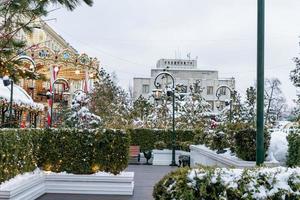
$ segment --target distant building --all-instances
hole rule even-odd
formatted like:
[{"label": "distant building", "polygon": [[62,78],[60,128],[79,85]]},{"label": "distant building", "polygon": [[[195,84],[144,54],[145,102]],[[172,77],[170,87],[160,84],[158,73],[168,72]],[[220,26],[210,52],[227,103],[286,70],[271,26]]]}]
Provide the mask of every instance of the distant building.
[{"label": "distant building", "polygon": [[[214,111],[217,111],[217,107],[216,102],[218,100],[216,96],[216,92],[217,88],[221,85],[226,85],[235,90],[235,78],[219,78],[218,71],[210,70],[201,70],[197,68],[197,60],[181,59],[161,59],[157,61],[156,68],[151,70],[151,77],[147,78],[133,78],[133,96],[135,100],[141,95],[146,98],[149,96],[154,88],[154,80],[157,75],[162,71],[166,70],[174,76],[176,85],[181,85],[181,87],[185,93],[190,92],[190,86],[196,82],[198,82],[203,89],[202,95],[208,103],[210,103]],[[228,89],[222,89],[220,92],[222,95],[220,99],[221,101],[219,109],[223,108],[225,104],[225,100],[229,100],[230,96],[230,93]]]}]

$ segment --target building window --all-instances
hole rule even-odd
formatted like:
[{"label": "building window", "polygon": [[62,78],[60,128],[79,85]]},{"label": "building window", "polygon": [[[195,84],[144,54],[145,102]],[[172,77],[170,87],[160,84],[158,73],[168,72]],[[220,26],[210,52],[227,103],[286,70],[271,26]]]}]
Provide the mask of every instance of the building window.
[{"label": "building window", "polygon": [[142,87],[142,93],[144,94],[148,94],[150,90],[149,85],[145,84],[143,84]]},{"label": "building window", "polygon": [[213,95],[213,86],[207,86],[207,95]]},{"label": "building window", "polygon": [[226,88],[225,87],[221,87],[219,91],[219,94],[222,95],[226,95]]}]

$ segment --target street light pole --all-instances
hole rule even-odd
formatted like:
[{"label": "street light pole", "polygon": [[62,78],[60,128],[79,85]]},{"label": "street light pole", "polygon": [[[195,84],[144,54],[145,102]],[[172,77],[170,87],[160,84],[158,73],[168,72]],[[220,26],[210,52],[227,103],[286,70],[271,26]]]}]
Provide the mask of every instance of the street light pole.
[{"label": "street light pole", "polygon": [[[172,115],[172,160],[170,166],[178,166],[176,165],[175,156],[175,146],[176,140],[175,123],[175,80],[173,76],[168,72],[164,72],[166,71],[159,73],[156,77],[154,81],[154,84],[157,89],[158,89],[160,85],[157,81],[158,77],[163,76],[163,75],[171,77],[172,83],[172,110],[173,108]],[[158,90],[154,90],[155,94],[154,95],[158,94],[159,91]],[[158,99],[158,97],[155,98]]]},{"label": "street light pole", "polygon": [[10,107],[9,114],[10,126],[9,124],[10,128],[12,128],[13,123],[12,122],[12,115],[13,101],[13,85],[14,83],[12,79],[10,81],[11,88],[10,91]]},{"label": "street light pole", "polygon": [[256,123],[257,127],[256,146],[256,164],[259,165],[263,164],[265,155],[264,148],[264,42],[265,12],[264,14],[265,8],[265,0],[258,0],[258,13],[257,34],[257,119]]}]

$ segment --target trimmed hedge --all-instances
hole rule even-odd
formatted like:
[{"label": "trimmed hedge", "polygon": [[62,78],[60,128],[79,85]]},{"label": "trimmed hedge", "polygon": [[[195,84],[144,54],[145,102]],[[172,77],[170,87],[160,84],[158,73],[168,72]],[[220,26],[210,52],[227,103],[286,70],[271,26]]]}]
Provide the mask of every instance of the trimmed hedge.
[{"label": "trimmed hedge", "polygon": [[300,133],[298,133],[294,132],[296,133],[291,133],[287,136],[288,144],[288,150],[287,165],[290,166],[300,166]]},{"label": "trimmed hedge", "polygon": [[[131,138],[131,145],[136,145],[140,146],[141,150],[141,151],[145,151],[154,149],[155,147],[154,143],[161,141],[162,141],[166,144],[168,149],[172,149],[172,131],[170,130],[147,129],[146,129],[129,129],[126,131],[130,134]],[[176,130],[176,135],[177,149],[181,148],[180,147],[180,142],[184,142],[193,141],[196,131],[188,130]]]},{"label": "trimmed hedge", "polygon": [[34,170],[37,167],[55,172],[61,172],[65,171],[69,173],[82,174],[90,174],[99,171],[103,171],[117,174],[126,168],[128,164],[130,136],[119,130],[106,130],[98,129],[88,130],[66,129],[2,129],[0,132],[0,183],[17,175]]},{"label": "trimmed hedge", "polygon": [[167,175],[163,178],[154,186],[153,197],[157,200],[165,200],[169,199],[180,200],[196,200],[200,199],[207,200],[238,200],[242,199],[247,200],[264,200],[271,199],[275,200],[279,199],[292,200],[300,199],[300,168],[290,168],[278,167],[276,168],[268,168],[240,169],[214,168],[198,168],[196,169],[182,168]]},{"label": "trimmed hedge", "polygon": [[[235,142],[235,151],[237,156],[242,159],[248,161],[255,161],[256,159],[256,129],[249,127],[245,129],[239,130],[234,134]],[[264,152],[268,152],[267,151],[270,145],[270,141],[271,137],[269,132],[265,129],[264,134]]]},{"label": "trimmed hedge", "polygon": [[32,171],[36,168],[37,157],[36,156],[36,151],[38,148],[36,144],[39,144],[37,138],[39,138],[41,134],[41,130],[35,129],[23,129],[22,131],[19,129],[0,129],[0,183],[10,179],[14,177],[19,174]]}]

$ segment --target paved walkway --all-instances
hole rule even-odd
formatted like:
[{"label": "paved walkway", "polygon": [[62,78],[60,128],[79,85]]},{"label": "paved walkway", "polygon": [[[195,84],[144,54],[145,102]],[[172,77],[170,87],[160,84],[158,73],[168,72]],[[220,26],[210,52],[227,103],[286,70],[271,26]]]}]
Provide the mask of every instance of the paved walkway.
[{"label": "paved walkway", "polygon": [[58,194],[46,194],[36,200],[149,200],[153,199],[152,197],[153,187],[162,177],[171,171],[177,169],[177,167],[162,166],[142,165],[129,165],[126,171],[131,171],[135,172],[134,182],[135,180],[134,195],[132,196],[123,196],[101,195],[80,195]]}]

